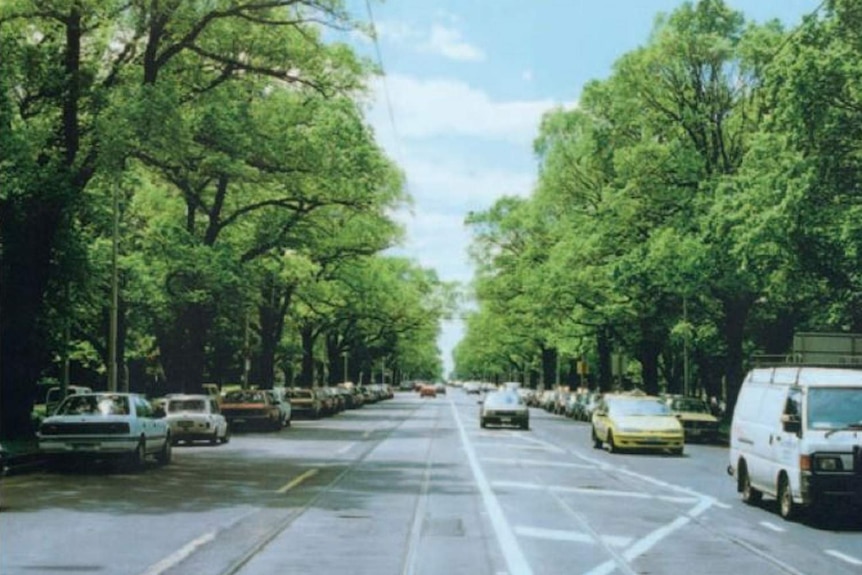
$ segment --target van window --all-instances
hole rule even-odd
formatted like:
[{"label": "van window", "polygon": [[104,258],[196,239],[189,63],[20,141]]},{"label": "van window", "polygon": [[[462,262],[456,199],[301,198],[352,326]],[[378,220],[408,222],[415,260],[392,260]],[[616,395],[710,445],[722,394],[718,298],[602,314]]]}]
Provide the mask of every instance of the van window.
[{"label": "van window", "polygon": [[808,427],[812,429],[831,429],[844,428],[862,423],[862,388],[845,388],[813,387],[808,390]]},{"label": "van window", "polygon": [[797,418],[801,418],[802,412],[802,390],[799,388],[791,388],[789,392],[785,406],[784,414],[790,416]]}]

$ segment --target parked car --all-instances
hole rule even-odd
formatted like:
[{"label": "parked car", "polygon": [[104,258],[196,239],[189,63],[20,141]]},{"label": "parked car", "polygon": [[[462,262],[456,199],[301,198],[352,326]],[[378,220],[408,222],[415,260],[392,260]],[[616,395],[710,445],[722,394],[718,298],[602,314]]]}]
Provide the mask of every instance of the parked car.
[{"label": "parked car", "polygon": [[272,400],[278,408],[280,416],[281,427],[288,427],[291,425],[292,417],[292,405],[284,387],[279,388],[274,388],[271,390],[265,390],[271,397]]},{"label": "parked car", "polygon": [[282,426],[282,416],[279,407],[273,400],[272,396],[264,390],[230,390],[223,394],[221,404],[221,410],[232,429],[236,430],[238,426],[252,426],[274,430],[280,430]]},{"label": "parked car", "polygon": [[801,510],[824,507],[829,503],[854,504],[862,509],[862,371],[847,369],[804,367],[789,367],[753,369],[744,379],[734,410],[731,430],[728,473],[735,477],[738,490],[746,503],[755,504],[765,495],[777,498],[779,514],[789,520]]},{"label": "parked car", "polygon": [[671,411],[680,421],[684,429],[686,442],[700,441],[713,443],[718,441],[719,427],[719,419],[713,415],[707,402],[699,398],[679,396],[668,396],[665,400]]},{"label": "parked car", "polygon": [[480,427],[484,428],[490,425],[504,426],[504,425],[520,427],[522,429],[529,429],[529,408],[518,393],[514,391],[503,390],[489,393],[482,402],[480,410]]},{"label": "parked car", "polygon": [[198,440],[205,440],[214,445],[220,443],[227,443],[230,438],[230,429],[226,418],[222,415],[216,398],[210,395],[173,395],[167,398],[165,408],[167,421],[171,430],[172,439],[175,444],[182,441],[191,442]]},{"label": "parked car", "polygon": [[319,419],[321,415],[322,409],[320,400],[315,390],[304,388],[292,388],[288,390],[288,396],[291,402],[292,410],[293,414],[297,417],[308,417],[314,419]]},{"label": "parked car", "polygon": [[684,432],[681,424],[662,400],[658,397],[639,394],[605,394],[599,402],[592,416],[592,440],[595,448],[599,448],[605,445],[611,453],[622,450],[668,450],[675,455],[682,455],[684,448]]},{"label": "parked car", "polygon": [[426,397],[435,398],[437,394],[436,388],[434,385],[428,384],[421,387],[419,391],[420,397]]},{"label": "parked car", "polygon": [[145,398],[139,394],[99,392],[70,395],[59,405],[54,414],[43,421],[38,432],[39,450],[53,462],[70,459],[126,458],[136,466],[142,466],[147,456],[154,456],[160,464],[170,463],[172,456],[172,441],[170,429],[163,412],[155,410]]}]

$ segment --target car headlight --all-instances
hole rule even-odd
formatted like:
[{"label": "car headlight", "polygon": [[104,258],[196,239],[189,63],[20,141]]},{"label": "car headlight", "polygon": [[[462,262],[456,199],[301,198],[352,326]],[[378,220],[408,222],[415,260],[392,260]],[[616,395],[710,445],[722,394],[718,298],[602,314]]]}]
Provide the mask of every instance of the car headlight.
[{"label": "car headlight", "polygon": [[843,471],[843,465],[840,457],[830,456],[819,456],[814,459],[814,467],[815,471],[823,471],[827,472],[834,471]]}]

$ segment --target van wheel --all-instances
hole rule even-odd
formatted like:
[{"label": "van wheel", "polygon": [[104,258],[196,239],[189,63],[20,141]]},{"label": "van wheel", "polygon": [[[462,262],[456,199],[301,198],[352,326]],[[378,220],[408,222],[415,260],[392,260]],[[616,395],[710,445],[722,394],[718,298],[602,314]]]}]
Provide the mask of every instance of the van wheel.
[{"label": "van wheel", "polygon": [[145,459],[146,455],[144,439],[141,438],[134,451],[130,454],[128,462],[131,468],[135,470],[139,470],[143,468],[145,464]]},{"label": "van wheel", "polygon": [[158,463],[162,465],[166,465],[170,463],[172,459],[172,447],[173,443],[170,436],[168,436],[165,441],[161,449],[156,456]]},{"label": "van wheel", "polygon": [[744,464],[740,464],[740,483],[743,502],[750,505],[754,505],[760,503],[763,494],[758,490],[752,487],[750,478],[747,472],[747,469]]},{"label": "van wheel", "polygon": [[792,494],[787,477],[783,475],[779,478],[778,496],[779,512],[781,517],[786,520],[792,520],[797,514],[798,509],[793,499]]}]

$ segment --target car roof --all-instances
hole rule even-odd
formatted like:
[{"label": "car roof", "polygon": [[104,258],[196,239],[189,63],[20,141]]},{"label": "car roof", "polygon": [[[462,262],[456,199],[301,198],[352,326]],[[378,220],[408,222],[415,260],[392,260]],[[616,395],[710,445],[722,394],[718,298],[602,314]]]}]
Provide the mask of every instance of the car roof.
[{"label": "car roof", "polygon": [[791,367],[757,368],[752,370],[745,379],[746,383],[752,382],[779,385],[797,385],[809,387],[862,387],[862,370],[842,368],[830,368],[797,366]]}]

